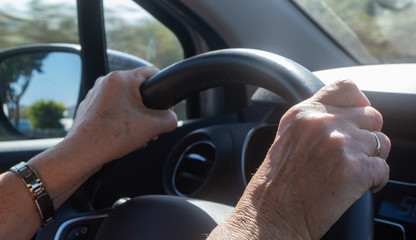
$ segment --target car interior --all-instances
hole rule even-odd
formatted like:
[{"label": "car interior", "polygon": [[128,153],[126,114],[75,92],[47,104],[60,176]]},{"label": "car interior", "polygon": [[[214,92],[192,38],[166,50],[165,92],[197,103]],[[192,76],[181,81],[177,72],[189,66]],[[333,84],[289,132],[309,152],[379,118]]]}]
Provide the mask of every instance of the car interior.
[{"label": "car interior", "polygon": [[[281,117],[292,106],[310,97],[323,86],[340,79],[352,79],[384,118],[383,132],[391,139],[392,147],[387,161],[390,167],[390,179],[382,190],[374,194],[368,192],[347,211],[322,239],[416,239],[416,98],[416,13],[415,0],[278,0],[260,1],[238,0],[76,0],[71,1],[47,0],[6,1],[0,5],[0,29],[6,33],[0,43],[0,170],[5,171],[15,164],[29,159],[61,141],[70,127],[78,104],[85,96],[97,78],[112,71],[154,65],[162,71],[144,83],[140,89],[145,106],[155,109],[174,108],[179,118],[178,128],[149,143],[147,147],[133,152],[106,165],[82,185],[56,212],[56,219],[49,225],[40,229],[32,239],[203,239],[230,214],[272,143]],[[39,99],[63,102],[57,127],[36,127],[31,112]],[[30,64],[11,64],[30,59]]]}]

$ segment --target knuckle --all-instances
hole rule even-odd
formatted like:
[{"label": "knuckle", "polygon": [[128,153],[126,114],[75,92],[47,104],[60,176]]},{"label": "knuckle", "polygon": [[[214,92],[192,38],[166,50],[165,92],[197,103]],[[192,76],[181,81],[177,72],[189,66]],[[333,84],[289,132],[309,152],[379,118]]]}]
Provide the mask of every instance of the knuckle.
[{"label": "knuckle", "polygon": [[103,79],[104,84],[107,85],[112,86],[116,86],[121,84],[124,78],[124,74],[120,71],[114,71],[110,73]]},{"label": "knuckle", "polygon": [[307,116],[304,122],[305,127],[311,128],[311,132],[316,135],[319,135],[319,133],[328,134],[331,138],[333,137],[337,137],[336,135],[332,136],[331,136],[334,130],[334,124],[336,121],[336,116],[328,113],[321,113],[317,114],[311,114]]},{"label": "knuckle", "polygon": [[[360,91],[357,86],[354,82],[348,79],[341,79],[343,80],[338,80],[331,84],[326,86],[323,90],[335,93],[340,93],[345,96],[352,96],[356,94],[350,94],[352,93]],[[346,99],[344,100],[348,100],[350,99]]]},{"label": "knuckle", "polygon": [[349,88],[354,89],[352,88],[356,87],[355,83],[349,79],[347,78],[345,79],[341,79],[335,82],[334,81],[334,85],[338,86],[338,88],[342,88],[346,89]]},{"label": "knuckle", "polygon": [[309,133],[313,136],[319,136],[326,135],[329,142],[330,141],[338,142],[344,139],[341,133],[337,132],[334,128],[335,116],[330,114],[320,114],[322,115],[317,115],[307,116],[304,120],[299,122],[298,124],[299,128],[300,131]]},{"label": "knuckle", "polygon": [[301,111],[300,107],[297,105],[295,105],[295,106],[289,109],[283,116],[280,121],[279,127],[285,126],[290,124],[289,123],[296,121],[297,117]]},{"label": "knuckle", "polygon": [[301,108],[303,108],[303,104],[298,104],[294,106],[285,113],[284,117],[287,118],[291,118],[289,119],[296,118],[301,112],[305,111]]},{"label": "knuckle", "polygon": [[354,82],[349,79],[342,79],[344,80],[339,80],[333,84],[336,86],[336,90],[344,93],[346,92],[349,93],[361,92],[360,91],[358,87]]},{"label": "knuckle", "polygon": [[320,144],[319,149],[322,149],[322,152],[323,156],[328,155],[328,154],[332,156],[336,159],[344,161],[348,161],[347,147],[346,143],[348,142],[348,136],[347,136],[340,132],[336,130],[331,130],[333,131],[328,131],[322,139]]},{"label": "knuckle", "polygon": [[359,91],[357,86],[354,82],[349,79],[341,79],[343,80],[339,80],[336,84],[337,84],[341,87],[347,89],[349,89],[355,91]]}]

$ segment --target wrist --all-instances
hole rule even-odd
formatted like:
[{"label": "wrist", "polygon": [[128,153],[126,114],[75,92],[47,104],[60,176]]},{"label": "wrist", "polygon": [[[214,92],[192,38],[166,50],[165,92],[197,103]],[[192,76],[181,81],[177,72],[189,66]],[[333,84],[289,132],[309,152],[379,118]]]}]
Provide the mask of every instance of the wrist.
[{"label": "wrist", "polygon": [[10,168],[10,171],[14,173],[19,176],[22,182],[27,188],[30,193],[40,217],[42,226],[46,226],[55,219],[55,209],[52,201],[42,182],[36,172],[25,162],[21,162]]},{"label": "wrist", "polygon": [[[90,126],[81,126],[79,127],[74,127],[71,129],[58,147],[73,149],[78,152],[74,153],[80,155],[79,157],[83,158],[88,155],[89,159],[88,163],[92,165],[96,165],[96,168],[101,168],[102,165],[109,161],[113,160],[113,152],[115,147],[114,141],[105,134],[101,133],[103,131]],[[108,137],[101,137],[106,136]]]},{"label": "wrist", "polygon": [[[295,209],[288,205],[282,204],[284,191],[281,193],[275,193],[271,188],[271,184],[266,180],[269,179],[261,174],[266,174],[260,168],[247,187],[235,210],[231,216],[232,225],[230,223],[229,228],[235,228],[244,233],[252,239],[300,239],[307,240],[312,239],[307,224],[301,215],[297,215]],[[290,209],[289,213],[286,209]]]},{"label": "wrist", "polygon": [[82,146],[82,144],[64,139],[60,143],[31,159],[28,163],[37,173],[43,183],[45,188],[54,202],[55,208],[59,206],[89,177],[101,168],[101,164],[97,161],[98,155],[88,150],[88,146]]},{"label": "wrist", "polygon": [[[138,142],[141,142],[140,136],[132,138],[127,133],[123,133],[117,130],[111,131],[110,126],[105,130],[101,127],[93,126],[89,123],[86,123],[72,128],[64,139],[65,145],[77,148],[81,152],[85,155],[91,155],[90,160],[91,164],[94,164],[99,168],[106,163],[119,158],[143,146],[136,146]],[[147,142],[143,141],[143,145]]]}]

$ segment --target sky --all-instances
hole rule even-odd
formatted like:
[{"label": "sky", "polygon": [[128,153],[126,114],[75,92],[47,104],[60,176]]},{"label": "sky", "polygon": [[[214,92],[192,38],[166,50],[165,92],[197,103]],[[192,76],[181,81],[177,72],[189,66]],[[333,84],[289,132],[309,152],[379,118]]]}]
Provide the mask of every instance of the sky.
[{"label": "sky", "polygon": [[[119,16],[124,18],[128,20],[134,20],[148,16],[147,12],[143,10],[135,3],[131,0],[103,0],[104,6],[113,9],[117,9],[117,11],[122,12]],[[25,11],[26,7],[31,0],[0,0],[0,8],[5,9]],[[40,0],[45,3],[57,4],[62,3],[74,5],[76,4],[76,0]],[[142,14],[138,14],[139,11]]]},{"label": "sky", "polygon": [[44,73],[35,72],[26,91],[27,94],[23,95],[20,104],[23,106],[30,106],[35,102],[41,100],[52,100],[56,102],[63,102],[66,107],[71,107],[76,105],[78,99],[81,76],[81,61],[79,56],[73,53],[50,53],[43,61],[42,69]]}]

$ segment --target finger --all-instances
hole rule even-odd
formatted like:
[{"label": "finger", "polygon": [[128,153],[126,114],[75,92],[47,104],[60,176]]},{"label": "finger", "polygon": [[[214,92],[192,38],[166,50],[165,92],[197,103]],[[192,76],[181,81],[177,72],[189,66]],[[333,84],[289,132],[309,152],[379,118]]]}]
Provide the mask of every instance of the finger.
[{"label": "finger", "polygon": [[358,88],[352,81],[348,80],[341,80],[329,85],[325,86],[312,97],[312,99],[324,104],[340,107],[361,107],[370,106],[370,103],[368,99]]},{"label": "finger", "polygon": [[[390,149],[390,141],[387,136],[380,132],[374,132],[378,139],[378,142],[375,137],[371,132],[363,131],[367,139],[362,145],[367,147],[367,158],[359,162],[365,164],[360,167],[366,173],[362,176],[370,176],[369,186],[373,192],[379,191],[387,182],[389,178],[389,174],[390,170],[386,160],[388,156]],[[377,153],[378,144],[380,144],[380,154]],[[363,141],[356,141],[359,142]]]},{"label": "finger", "polygon": [[344,132],[344,136],[346,136],[345,140],[348,147],[346,153],[358,159],[359,158],[378,157],[383,159],[387,159],[390,149],[390,139],[381,132],[371,132],[367,130],[357,130],[355,131]]},{"label": "finger", "polygon": [[160,116],[156,119],[157,123],[156,126],[158,126],[158,133],[160,134],[172,131],[173,130],[177,127],[177,117],[176,113],[170,110],[151,110],[153,111],[157,111],[159,115]]},{"label": "finger", "polygon": [[345,108],[333,107],[327,106],[326,108],[328,112],[344,119],[351,122],[360,129],[364,129],[370,131],[381,131],[383,123],[383,118],[380,112],[370,106],[365,107]]},{"label": "finger", "polygon": [[386,160],[389,154],[391,146],[391,144],[390,140],[384,133],[380,132],[370,132],[369,141],[368,147],[369,145],[368,155],[371,157],[378,157],[382,159]]},{"label": "finger", "polygon": [[371,188],[373,192],[374,193],[378,191],[384,187],[387,182],[389,178],[389,175],[390,169],[385,159],[379,158],[381,157],[377,157],[373,156],[375,157],[371,157],[368,159],[371,164],[370,170],[372,173],[372,179],[373,179]]},{"label": "finger", "polygon": [[363,153],[369,157],[376,157],[386,160],[390,151],[391,144],[389,139],[386,135],[381,132],[372,132],[365,130],[360,131],[356,131],[350,134],[351,145],[350,150],[350,154],[359,154]]},{"label": "finger", "polygon": [[153,66],[149,67],[140,67],[133,70],[134,77],[142,83],[146,80],[148,79],[159,72],[160,71],[157,67]]}]

